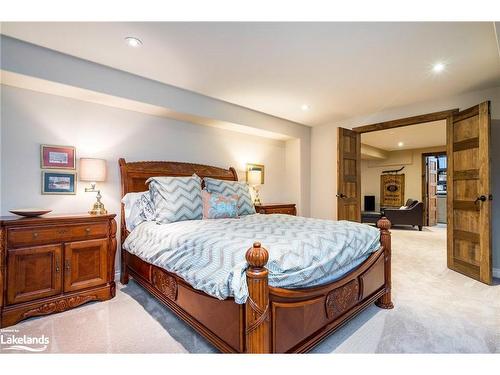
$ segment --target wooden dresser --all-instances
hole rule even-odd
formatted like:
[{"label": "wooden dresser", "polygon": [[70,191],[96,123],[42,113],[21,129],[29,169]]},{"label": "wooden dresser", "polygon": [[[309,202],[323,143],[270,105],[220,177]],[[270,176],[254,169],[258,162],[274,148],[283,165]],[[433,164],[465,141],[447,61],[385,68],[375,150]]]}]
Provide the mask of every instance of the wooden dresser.
[{"label": "wooden dresser", "polygon": [[60,312],[76,307],[90,301],[105,300],[115,297],[114,267],[116,248],[116,223],[113,215],[92,216],[87,214],[58,216],[52,215],[35,218],[0,217],[0,327],[10,326],[26,318]]},{"label": "wooden dresser", "polygon": [[281,214],[296,215],[297,213],[295,204],[276,204],[270,203],[272,204],[267,204],[255,205],[255,208],[257,213],[266,214]]}]

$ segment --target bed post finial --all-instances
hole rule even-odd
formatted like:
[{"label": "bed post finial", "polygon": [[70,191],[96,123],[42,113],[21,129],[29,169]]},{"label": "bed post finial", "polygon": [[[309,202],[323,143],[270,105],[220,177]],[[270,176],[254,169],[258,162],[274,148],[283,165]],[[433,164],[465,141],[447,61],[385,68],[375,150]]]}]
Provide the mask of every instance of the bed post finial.
[{"label": "bed post finial", "polygon": [[380,242],[384,249],[385,269],[385,285],[386,293],[379,298],[376,302],[377,306],[384,309],[391,309],[394,307],[392,302],[391,295],[391,232],[390,234],[391,222],[384,216],[377,221],[377,226],[380,230]]},{"label": "bed post finial", "polygon": [[269,257],[269,253],[259,242],[255,242],[252,247],[246,253],[246,259],[249,265],[246,272],[248,291],[248,296],[245,307],[246,321],[245,339],[247,353],[270,353],[270,324],[269,301],[268,276],[268,271],[265,267]]},{"label": "bed post finial", "polygon": [[269,255],[267,250],[261,246],[261,242],[254,242],[253,247],[249,249],[246,253],[246,259],[249,265],[249,268],[260,268],[264,267],[268,260]]}]

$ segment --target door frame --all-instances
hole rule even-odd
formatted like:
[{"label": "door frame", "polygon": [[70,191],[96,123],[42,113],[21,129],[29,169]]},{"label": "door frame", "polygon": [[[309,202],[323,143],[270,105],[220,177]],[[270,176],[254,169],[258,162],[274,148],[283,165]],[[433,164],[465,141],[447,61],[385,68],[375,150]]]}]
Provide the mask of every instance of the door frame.
[{"label": "door frame", "polygon": [[353,128],[351,130],[361,134],[371,132],[390,129],[407,126],[416,125],[423,123],[444,120],[450,121],[453,115],[459,112],[458,107],[453,109],[436,112],[426,114],[403,118],[361,126]]},{"label": "door frame", "polygon": [[437,157],[442,156],[447,156],[447,152],[445,149],[444,151],[440,151],[424,153],[421,154],[422,160],[422,188],[421,190],[422,194],[422,201],[424,204],[424,209],[423,213],[424,217],[424,226],[428,226],[429,221],[427,209],[427,200],[426,196],[427,186],[426,176],[427,178],[426,159],[428,157],[433,156]]},{"label": "door frame", "polygon": [[[442,120],[446,120],[446,124],[447,128],[453,121],[453,116],[460,111],[456,108],[446,110],[408,117],[360,126],[349,129],[360,134],[383,130],[391,129],[408,126],[417,125],[423,123]],[[341,174],[341,168],[339,168],[339,160],[337,157],[337,192],[339,188],[338,184],[341,179],[340,172]],[[337,137],[337,151],[340,146],[340,137]],[[359,206],[361,212],[361,196],[359,196]],[[338,206],[337,208],[337,214],[338,212]]]}]

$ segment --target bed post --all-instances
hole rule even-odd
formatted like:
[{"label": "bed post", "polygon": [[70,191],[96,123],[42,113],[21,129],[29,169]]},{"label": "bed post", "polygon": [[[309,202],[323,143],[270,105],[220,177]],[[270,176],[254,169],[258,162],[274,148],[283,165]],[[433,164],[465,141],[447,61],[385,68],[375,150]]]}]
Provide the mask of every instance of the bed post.
[{"label": "bed post", "polygon": [[268,274],[268,270],[264,267],[268,260],[268,252],[259,242],[255,242],[252,248],[248,249],[246,255],[246,259],[249,265],[246,273],[249,296],[248,296],[245,307],[246,320],[245,329],[245,341],[247,353],[270,353],[270,324],[269,301]]},{"label": "bed post", "polygon": [[[121,223],[120,226],[120,241],[121,245],[120,247],[121,251],[120,256],[120,282],[124,285],[128,284],[129,280],[129,274],[127,264],[127,251],[123,249],[123,244],[127,236],[128,232],[126,228],[124,208],[124,204],[120,202],[121,209],[120,216]],[[122,197],[126,194],[127,188],[127,175],[126,162],[124,158],[120,158],[118,162],[119,162],[121,181]]]},{"label": "bed post", "polygon": [[385,216],[377,221],[377,226],[380,230],[380,240],[381,244],[384,248],[385,268],[385,283],[386,293],[379,298],[376,302],[377,306],[384,309],[391,309],[394,307],[391,298],[391,234],[389,230],[391,227],[391,223]]}]

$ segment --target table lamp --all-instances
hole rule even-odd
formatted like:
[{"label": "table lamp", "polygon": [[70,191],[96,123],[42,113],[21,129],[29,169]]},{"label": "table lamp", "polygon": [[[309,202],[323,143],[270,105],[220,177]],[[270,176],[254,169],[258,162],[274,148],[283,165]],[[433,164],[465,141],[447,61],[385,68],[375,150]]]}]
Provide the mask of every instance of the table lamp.
[{"label": "table lamp", "polygon": [[260,205],[261,203],[259,195],[259,191],[258,187],[262,184],[262,170],[260,169],[249,169],[247,172],[247,183],[252,186],[255,192],[254,205]]},{"label": "table lamp", "polygon": [[90,158],[80,158],[80,181],[89,181],[92,186],[85,188],[85,192],[97,192],[96,201],[93,206],[93,207],[89,212],[89,214],[94,215],[103,215],[108,213],[101,201],[101,197],[100,190],[96,189],[96,183],[99,182],[105,181],[106,177],[106,160],[102,159]]}]

